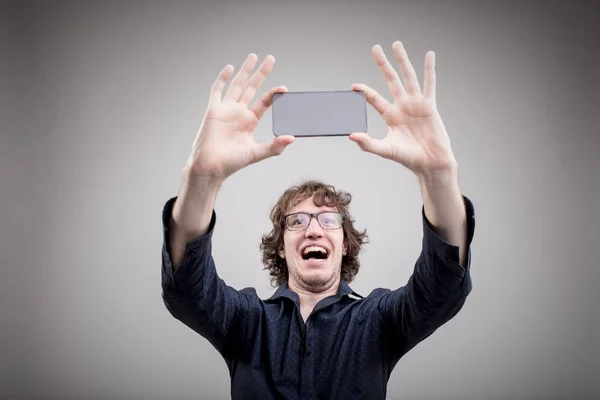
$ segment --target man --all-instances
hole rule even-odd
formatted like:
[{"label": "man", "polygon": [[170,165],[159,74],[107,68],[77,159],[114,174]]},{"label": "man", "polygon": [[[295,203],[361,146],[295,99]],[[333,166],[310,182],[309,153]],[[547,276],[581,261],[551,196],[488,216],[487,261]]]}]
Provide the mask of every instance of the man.
[{"label": "man", "polygon": [[217,219],[213,209],[218,190],[226,178],[245,166],[282,153],[295,139],[291,136],[276,137],[271,143],[257,144],[251,135],[259,120],[271,105],[274,92],[286,92],[286,87],[274,87],[250,107],[251,101],[273,67],[275,58],[268,56],[253,75],[257,55],[250,54],[223,97],[221,92],[234,70],[230,65],[225,67],[212,86],[208,108],[182,175],[180,194],[167,202],[163,211],[164,235],[162,281],[164,303],[172,315],[207,339],[225,359],[231,374],[231,394],[233,399],[385,399],[387,381],[395,365],[404,354],[454,316],[462,307],[471,288],[469,247],[474,233],[474,211],[471,201],[462,195],[458,184],[457,167],[448,136],[436,107],[434,53],[426,53],[424,87],[421,93],[415,72],[401,43],[394,42],[393,50],[403,77],[404,85],[379,46],[372,47],[373,55],[395,100],[392,104],[366,85],[354,85],[353,90],[365,90],[367,100],[383,117],[390,129],[383,140],[372,139],[366,133],[354,133],[349,136],[361,149],[395,161],[412,171],[418,179],[423,197],[423,249],[408,284],[395,290],[377,289],[363,299],[347,285],[358,271],[358,252],[366,234],[354,230],[347,208],[351,197],[330,186],[317,182],[307,182],[284,193],[272,212],[273,231],[264,237],[261,247],[265,264],[279,288],[269,300],[260,300],[254,289],[234,290],[218,277],[211,253],[211,236]]}]

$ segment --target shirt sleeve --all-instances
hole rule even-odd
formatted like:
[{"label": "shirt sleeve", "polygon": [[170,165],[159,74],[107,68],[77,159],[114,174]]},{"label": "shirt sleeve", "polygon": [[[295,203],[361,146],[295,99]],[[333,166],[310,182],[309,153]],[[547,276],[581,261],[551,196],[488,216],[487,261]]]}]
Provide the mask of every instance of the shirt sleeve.
[{"label": "shirt sleeve", "polygon": [[470,246],[474,235],[475,217],[473,203],[463,195],[467,220],[467,258],[465,267],[459,264],[459,247],[446,242],[434,231],[422,207],[423,234],[422,251],[416,262],[414,270],[406,285],[393,291],[389,291],[381,297],[378,307],[385,325],[389,330],[393,345],[396,349],[395,354],[401,356],[430,335],[459,312],[472,288],[472,283],[470,274],[471,256]]},{"label": "shirt sleeve", "polygon": [[214,211],[206,234],[186,243],[183,261],[175,272],[172,267],[169,244],[169,225],[174,204],[177,197],[172,197],[164,206],[162,215],[163,231],[162,264],[162,295],[165,306],[172,315],[205,338],[225,357],[232,351],[240,331],[241,320],[248,310],[248,302],[245,296],[233,288],[229,286],[218,276],[212,254],[211,240],[216,222],[216,215]]}]

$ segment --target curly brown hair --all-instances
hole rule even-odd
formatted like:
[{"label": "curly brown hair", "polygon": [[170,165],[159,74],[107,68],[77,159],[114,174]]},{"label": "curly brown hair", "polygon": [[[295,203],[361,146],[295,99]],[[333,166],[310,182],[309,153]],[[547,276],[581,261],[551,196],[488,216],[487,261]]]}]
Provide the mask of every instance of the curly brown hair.
[{"label": "curly brown hair", "polygon": [[288,281],[289,273],[286,260],[280,257],[280,252],[284,246],[284,215],[295,206],[308,198],[313,197],[314,204],[318,207],[324,206],[333,207],[343,215],[342,227],[344,234],[344,241],[347,245],[347,254],[342,257],[341,280],[351,283],[359,270],[360,264],[358,256],[363,244],[368,243],[368,237],[366,233],[366,229],[361,232],[354,228],[354,220],[351,216],[348,209],[352,196],[345,191],[337,190],[332,186],[316,180],[308,180],[286,190],[274,206],[270,214],[270,219],[273,224],[273,228],[269,234],[262,237],[260,248],[265,269],[270,270],[271,284],[275,288]]}]

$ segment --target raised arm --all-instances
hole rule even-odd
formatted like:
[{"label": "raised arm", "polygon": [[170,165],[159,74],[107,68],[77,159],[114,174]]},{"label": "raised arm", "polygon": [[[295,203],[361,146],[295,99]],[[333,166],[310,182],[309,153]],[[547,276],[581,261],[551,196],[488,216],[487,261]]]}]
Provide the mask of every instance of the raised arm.
[{"label": "raised arm", "polygon": [[170,239],[173,267],[178,268],[183,258],[185,243],[206,233],[212,214],[217,193],[226,178],[248,165],[282,153],[286,146],[294,141],[294,136],[282,136],[275,138],[272,142],[259,144],[254,141],[253,132],[261,118],[272,103],[273,93],[287,91],[286,87],[275,87],[265,94],[249,108],[249,104],[273,68],[275,61],[274,56],[268,56],[256,72],[250,77],[257,61],[256,54],[250,54],[242,67],[233,80],[224,96],[222,94],[225,85],[233,73],[233,67],[229,64],[223,69],[211,87],[209,105],[198,133],[193,143],[191,155],[182,171],[182,181],[178,197],[174,205]]},{"label": "raised arm", "polygon": [[162,271],[163,299],[167,308],[172,315],[206,338],[225,356],[231,346],[235,346],[239,325],[248,308],[248,302],[244,295],[226,284],[218,276],[212,255],[211,239],[216,220],[214,206],[218,190],[226,179],[237,171],[251,164],[281,153],[295,139],[290,136],[279,136],[269,143],[258,144],[254,141],[253,132],[258,122],[272,103],[273,93],[286,91],[285,87],[274,87],[251,106],[249,104],[273,67],[275,59],[269,55],[255,73],[251,75],[257,61],[256,54],[250,54],[242,68],[234,78],[224,96],[222,92],[233,71],[233,67],[229,65],[222,70],[211,89],[209,105],[192,147],[192,151],[182,172],[182,180],[178,196],[169,200],[163,209],[163,225],[164,235]]},{"label": "raised arm", "polygon": [[474,232],[474,210],[471,201],[462,195],[458,182],[458,165],[452,150],[450,140],[437,108],[436,95],[435,54],[431,51],[426,53],[423,91],[420,86],[415,71],[401,42],[395,41],[392,47],[402,78],[391,65],[380,46],[373,46],[372,54],[395,101],[390,102],[376,91],[363,84],[355,84],[352,89],[365,91],[367,100],[380,114],[388,126],[388,132],[384,139],[375,139],[364,133],[354,133],[349,136],[363,150],[397,162],[414,173],[419,183],[423,197],[423,248],[411,277],[406,285],[382,297],[378,308],[395,337],[405,339],[390,342],[398,345],[396,354],[403,354],[454,316],[461,308],[471,289],[469,246]]},{"label": "raised arm", "polygon": [[371,138],[365,133],[352,133],[349,138],[356,142],[362,150],[376,154],[399,163],[414,173],[420,184],[426,215],[437,233],[446,241],[460,248],[460,260],[462,266],[466,261],[466,248],[467,232],[465,208],[458,182],[458,165],[452,150],[449,137],[437,108],[436,95],[435,52],[429,51],[425,56],[423,92],[420,87],[415,71],[401,42],[396,40],[393,45],[393,52],[400,68],[404,84],[399,75],[387,59],[381,47],[377,45],[372,48],[372,54],[381,72],[394,99],[392,104],[373,89],[363,84],[355,84],[352,89],[365,91],[367,100],[380,114],[388,126],[388,132],[385,138],[381,140]]}]

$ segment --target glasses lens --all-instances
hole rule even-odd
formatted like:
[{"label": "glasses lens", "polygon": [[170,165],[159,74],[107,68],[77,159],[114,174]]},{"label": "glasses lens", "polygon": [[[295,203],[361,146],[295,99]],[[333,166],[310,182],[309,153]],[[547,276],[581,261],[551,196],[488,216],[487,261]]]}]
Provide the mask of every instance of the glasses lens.
[{"label": "glasses lens", "polygon": [[306,214],[300,214],[302,213],[298,214],[289,215],[286,220],[286,224],[289,230],[300,230],[306,228],[308,225],[310,220],[310,216]]},{"label": "glasses lens", "polygon": [[336,229],[341,227],[342,222],[342,218],[340,214],[333,212],[326,212],[319,215],[319,222],[324,229]]}]

